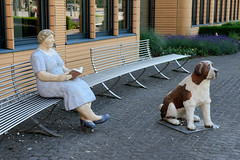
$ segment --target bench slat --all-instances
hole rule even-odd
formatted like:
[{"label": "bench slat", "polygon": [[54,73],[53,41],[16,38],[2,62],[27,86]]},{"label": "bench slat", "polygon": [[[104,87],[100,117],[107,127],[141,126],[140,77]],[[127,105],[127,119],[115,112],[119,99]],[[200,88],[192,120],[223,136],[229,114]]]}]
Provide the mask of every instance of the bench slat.
[{"label": "bench slat", "polygon": [[159,64],[164,63],[175,60],[189,57],[189,55],[184,55],[170,54],[172,55],[167,55],[159,57],[157,57],[141,61],[139,61],[136,63],[130,63],[122,66],[118,66],[118,67],[106,70],[96,73],[82,77],[83,80],[87,82],[90,87],[91,87],[98,84],[125,74],[149,67],[154,65],[158,65]]},{"label": "bench slat", "polygon": [[13,104],[13,105],[3,107],[6,109],[1,109],[0,112],[0,119],[1,123],[0,130],[0,135],[9,130],[15,126],[29,118],[52,105],[56,104],[57,103],[63,99],[59,98],[54,98],[48,99],[44,98],[39,95],[34,95],[25,100],[21,101],[17,101],[19,102]]}]

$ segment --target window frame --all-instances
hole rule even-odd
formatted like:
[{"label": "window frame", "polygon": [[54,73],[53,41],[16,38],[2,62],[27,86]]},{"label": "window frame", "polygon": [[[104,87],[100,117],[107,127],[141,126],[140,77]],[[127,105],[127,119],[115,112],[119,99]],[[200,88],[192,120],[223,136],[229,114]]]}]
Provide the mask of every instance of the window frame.
[{"label": "window frame", "polygon": [[[40,27],[41,29],[39,30],[48,29],[50,25],[49,24],[49,0],[40,0]],[[15,38],[14,36],[14,40],[15,46],[20,46],[25,45],[36,44],[38,43],[37,39],[37,35],[36,37],[29,37]]]},{"label": "window frame", "polygon": [[[131,0],[127,0],[125,1],[126,3],[126,8],[127,6],[126,12],[126,16],[127,14],[126,19],[126,29],[119,29],[119,34],[128,33],[132,32],[132,27],[131,29],[132,24],[133,10],[132,2],[134,1]],[[151,18],[150,17],[149,22],[150,20],[149,26],[151,22],[151,26],[152,24]],[[151,12],[152,13],[150,10],[150,15],[148,16],[152,16]],[[150,6],[151,8],[151,5]]]},{"label": "window frame", "polygon": [[6,23],[5,8],[5,0],[0,0],[0,5],[1,3],[0,8],[0,24],[1,22],[0,27],[0,31],[2,35],[0,35],[1,40],[0,43],[0,48],[6,48]]},{"label": "window frame", "polygon": [[82,15],[83,13],[83,24],[82,22],[83,26],[82,25],[83,29],[83,33],[79,33],[81,32],[72,34],[65,36],[67,37],[67,41],[72,40],[80,39],[85,38],[89,38],[90,34],[89,29],[90,31],[90,0],[83,0]]}]

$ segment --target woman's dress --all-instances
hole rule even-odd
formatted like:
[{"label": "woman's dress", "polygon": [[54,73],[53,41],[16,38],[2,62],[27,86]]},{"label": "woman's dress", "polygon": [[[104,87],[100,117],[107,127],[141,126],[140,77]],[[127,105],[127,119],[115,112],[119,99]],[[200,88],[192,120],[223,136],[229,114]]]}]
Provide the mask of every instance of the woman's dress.
[{"label": "woman's dress", "polygon": [[72,110],[86,103],[94,101],[96,98],[94,94],[89,86],[86,82],[79,78],[73,79],[75,80],[71,80],[60,82],[47,82],[39,80],[37,76],[37,72],[44,71],[57,75],[63,74],[64,72],[62,68],[64,66],[64,62],[63,61],[57,52],[53,49],[52,50],[54,54],[49,55],[44,51],[38,48],[32,53],[31,58],[31,62],[37,81],[37,87],[40,95],[44,97],[63,97],[66,111],[67,110]]}]

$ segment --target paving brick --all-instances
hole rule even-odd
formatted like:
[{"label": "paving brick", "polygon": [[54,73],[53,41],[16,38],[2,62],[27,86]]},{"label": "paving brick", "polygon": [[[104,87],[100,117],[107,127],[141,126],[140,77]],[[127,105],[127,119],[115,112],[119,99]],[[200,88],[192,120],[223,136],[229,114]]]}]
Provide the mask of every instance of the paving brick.
[{"label": "paving brick", "polygon": [[[110,113],[111,117],[109,121],[101,125],[97,126],[94,133],[84,133],[80,131],[79,124],[79,116],[77,112],[67,112],[63,110],[63,106],[59,106],[49,118],[46,123],[47,127],[57,131],[63,137],[49,137],[35,134],[20,133],[17,131],[32,121],[28,121],[23,123],[9,131],[9,133],[0,137],[0,160],[17,159],[56,159],[60,160],[73,159],[96,160],[94,159],[109,160],[126,160],[130,159],[143,160],[147,159],[151,160],[168,159],[173,160],[178,159],[185,160],[214,160],[223,160],[227,159],[238,160],[240,156],[240,145],[239,140],[240,126],[239,122],[240,116],[240,69],[239,65],[240,53],[231,55],[206,57],[191,59],[185,66],[188,70],[193,71],[195,65],[200,61],[206,59],[213,61],[220,74],[217,79],[211,82],[211,95],[212,99],[211,108],[212,121],[221,127],[218,129],[205,131],[189,134],[184,134],[164,126],[158,124],[157,122],[160,118],[160,113],[158,110],[158,106],[162,101],[165,95],[170,91],[188,74],[175,72],[170,69],[177,66],[172,62],[164,73],[170,77],[170,80],[156,79],[148,76],[154,73],[153,68],[147,68],[148,73],[143,75],[139,80],[148,87],[145,89],[123,85],[126,81],[130,81],[129,76],[123,76],[118,85],[112,89],[124,99],[120,100],[112,99],[97,96],[97,100],[93,103],[93,110],[98,114]],[[92,90],[96,93],[100,93],[102,89],[101,86],[95,86]],[[202,114],[199,107],[196,112],[202,119]],[[45,115],[45,111],[38,116]]]}]

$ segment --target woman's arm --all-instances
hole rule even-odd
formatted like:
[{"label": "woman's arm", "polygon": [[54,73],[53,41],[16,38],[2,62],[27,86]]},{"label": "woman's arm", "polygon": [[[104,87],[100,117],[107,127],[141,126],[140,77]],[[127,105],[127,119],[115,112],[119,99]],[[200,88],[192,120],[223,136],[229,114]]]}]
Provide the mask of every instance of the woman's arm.
[{"label": "woman's arm", "polygon": [[66,81],[71,79],[72,77],[72,75],[68,75],[68,73],[64,73],[60,75],[55,75],[45,71],[41,71],[37,73],[37,77],[42,81]]}]

